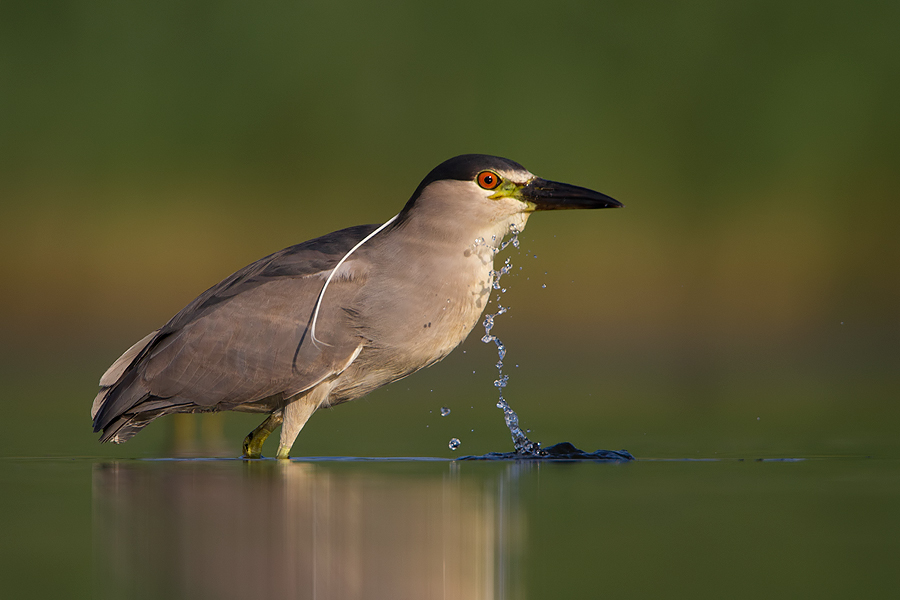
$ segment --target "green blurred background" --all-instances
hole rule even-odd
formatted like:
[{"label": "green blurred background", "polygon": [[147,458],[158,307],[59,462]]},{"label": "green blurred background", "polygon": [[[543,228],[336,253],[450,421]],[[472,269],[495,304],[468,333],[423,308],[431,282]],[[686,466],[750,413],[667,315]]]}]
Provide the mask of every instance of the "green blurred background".
[{"label": "green blurred background", "polygon": [[[536,214],[522,238],[502,303],[512,307],[493,330],[507,344],[508,400],[544,444],[567,440],[587,449],[624,447],[639,456],[759,456],[840,454],[897,456],[900,277],[900,167],[900,4],[893,2],[461,2],[29,2],[0,2],[0,418],[4,424],[0,456],[163,456],[171,454],[177,419],[162,418],[125,446],[98,446],[88,415],[99,376],[119,354],[227,274],[272,251],[352,224],[383,222],[398,211],[424,175],[442,160],[469,151],[507,156],[546,178],[592,187],[626,203],[624,211]],[[447,361],[353,403],[315,416],[297,442],[295,454],[452,456],[446,441],[458,436],[465,454],[511,448],[493,388],[495,353],[476,333]],[[193,416],[176,427],[197,428],[198,453],[232,455],[259,417],[228,415],[201,428]]]}]

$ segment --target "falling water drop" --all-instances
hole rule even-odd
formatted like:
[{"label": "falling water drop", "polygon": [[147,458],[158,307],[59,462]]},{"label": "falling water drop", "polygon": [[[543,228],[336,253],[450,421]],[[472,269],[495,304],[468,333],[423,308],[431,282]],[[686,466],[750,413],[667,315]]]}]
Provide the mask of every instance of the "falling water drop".
[{"label": "falling water drop", "polygon": [[[497,407],[503,410],[505,422],[510,431],[516,452],[521,454],[539,455],[543,453],[538,442],[534,442],[529,439],[519,426],[519,420],[517,415],[504,398],[502,394],[509,381],[509,376],[503,373],[504,360],[506,356],[506,349],[504,344],[491,332],[495,323],[495,318],[507,312],[508,308],[500,305],[498,300],[497,304],[498,308],[497,312],[485,315],[483,323],[485,334],[482,338],[483,343],[494,342],[498,353],[498,360],[495,365],[498,370],[498,378],[494,381],[494,385],[500,393]],[[491,271],[492,283],[492,288],[499,290],[501,294],[507,290],[499,285],[500,279],[512,269],[511,261],[508,257],[499,271]],[[518,230],[512,225],[510,231],[512,237],[494,250],[495,254],[511,243],[518,248]]]},{"label": "falling water drop", "polygon": [[440,410],[440,413],[442,417],[449,415],[451,413],[451,409],[450,409],[446,407],[442,407]]},{"label": "falling water drop", "polygon": [[456,450],[460,447],[461,443],[458,438],[452,438],[449,442],[448,446],[451,450],[455,451]]}]

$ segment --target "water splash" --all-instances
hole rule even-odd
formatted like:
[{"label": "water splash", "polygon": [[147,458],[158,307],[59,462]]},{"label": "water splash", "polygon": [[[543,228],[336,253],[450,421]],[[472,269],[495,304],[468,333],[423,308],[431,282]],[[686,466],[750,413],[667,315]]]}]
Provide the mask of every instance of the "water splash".
[{"label": "water splash", "polygon": [[447,416],[451,413],[451,409],[450,409],[446,407],[442,407],[440,410],[440,414],[442,417]]},{"label": "water splash", "polygon": [[[509,380],[509,376],[503,373],[504,360],[506,355],[506,347],[499,338],[491,333],[495,322],[495,318],[507,312],[510,308],[502,306],[499,302],[499,296],[507,290],[500,285],[501,278],[512,270],[511,258],[507,257],[502,267],[498,270],[492,270],[490,274],[493,280],[492,288],[499,291],[497,302],[498,308],[497,312],[485,315],[483,323],[485,334],[482,338],[483,343],[494,343],[498,353],[498,360],[495,365],[498,371],[498,378],[494,381],[494,385],[498,390],[500,395],[496,406],[503,410],[505,422],[510,431],[516,454],[539,455],[543,453],[538,442],[531,441],[519,426],[519,418],[503,396],[503,391]],[[518,236],[519,231],[514,225],[510,225],[510,237],[492,249],[495,255],[511,244],[517,249],[519,245]],[[484,244],[484,239],[476,240],[476,244]]]}]

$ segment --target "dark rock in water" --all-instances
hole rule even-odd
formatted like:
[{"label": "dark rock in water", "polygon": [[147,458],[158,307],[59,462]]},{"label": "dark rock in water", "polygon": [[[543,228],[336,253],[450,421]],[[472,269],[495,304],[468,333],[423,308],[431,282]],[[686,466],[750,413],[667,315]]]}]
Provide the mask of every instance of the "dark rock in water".
[{"label": "dark rock in water", "polygon": [[599,450],[589,453],[579,449],[569,442],[562,442],[552,446],[540,449],[536,452],[509,452],[505,453],[493,452],[478,456],[463,456],[456,460],[544,460],[614,462],[625,462],[634,460],[633,456],[625,450],[616,451],[604,450]]}]

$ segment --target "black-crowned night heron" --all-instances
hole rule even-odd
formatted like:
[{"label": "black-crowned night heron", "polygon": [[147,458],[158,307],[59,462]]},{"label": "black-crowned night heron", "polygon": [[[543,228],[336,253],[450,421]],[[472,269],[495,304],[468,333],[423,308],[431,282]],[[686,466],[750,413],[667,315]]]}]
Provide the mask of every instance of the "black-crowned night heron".
[{"label": "black-crowned night heron", "polygon": [[316,408],[348,402],[441,360],[466,338],[484,311],[493,283],[493,257],[500,242],[511,231],[522,231],[531,212],[542,210],[621,207],[618,201],[588,189],[541,179],[511,160],[485,155],[462,155],[442,163],[425,177],[400,213],[383,224],[351,227],[281,250],[243,268],[200,295],[162,327],[131,346],[104,374],[91,411],[95,433],[102,430],[101,441],[125,442],[156,418],[169,413],[235,410],[270,415],[244,440],[244,456],[259,457],[265,437],[281,424],[278,458],[286,458],[299,432]]}]

